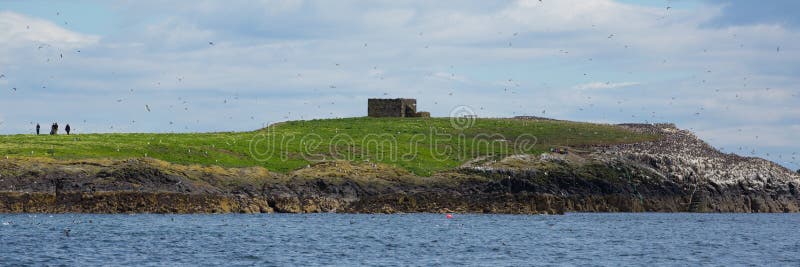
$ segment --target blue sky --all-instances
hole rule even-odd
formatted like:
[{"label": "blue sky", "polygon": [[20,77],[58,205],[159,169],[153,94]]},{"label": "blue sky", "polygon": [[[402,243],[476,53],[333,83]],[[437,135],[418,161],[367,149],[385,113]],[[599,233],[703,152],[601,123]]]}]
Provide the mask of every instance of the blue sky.
[{"label": "blue sky", "polygon": [[368,97],[417,97],[420,109],[445,117],[455,106],[468,105],[484,118],[535,115],[594,122],[675,122],[725,151],[764,157],[796,169],[800,150],[796,137],[800,127],[800,59],[800,17],[794,14],[800,5],[797,1],[710,0],[706,1],[563,0],[475,1],[341,1],[265,0],[235,1],[32,1],[0,0],[0,107],[0,134],[31,133],[36,122],[47,124],[54,121],[71,124],[78,132],[197,132],[254,129],[273,122],[296,119],[365,116]]}]

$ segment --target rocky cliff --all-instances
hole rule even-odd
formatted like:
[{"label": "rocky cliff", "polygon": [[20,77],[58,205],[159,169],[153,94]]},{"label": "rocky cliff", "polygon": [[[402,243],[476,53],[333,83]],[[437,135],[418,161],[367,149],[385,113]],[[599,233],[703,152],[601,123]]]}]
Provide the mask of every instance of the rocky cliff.
[{"label": "rocky cliff", "polygon": [[800,183],[800,175],[775,163],[759,158],[739,156],[720,152],[695,136],[689,131],[677,129],[672,125],[622,125],[633,130],[660,133],[663,137],[660,141],[622,145],[597,149],[600,158],[614,158],[625,160],[651,170],[663,179],[679,184],[693,192],[692,202],[700,202],[691,209],[715,211],[756,212],[798,212],[798,190]]},{"label": "rocky cliff", "polygon": [[800,205],[800,175],[766,160],[721,153],[688,132],[669,125],[621,125],[632,130],[656,133],[663,137],[658,141],[600,147],[592,146],[559,149],[559,153],[478,158],[450,171],[437,173],[430,177],[421,177],[391,166],[366,162],[322,162],[286,174],[274,173],[262,168],[224,168],[212,166],[183,166],[150,159],[62,161],[42,159],[0,159],[0,212],[191,213],[232,212],[287,212],[292,213],[325,212],[376,213],[411,212],[535,213],[592,212],[618,211],[625,212],[651,211],[666,212],[797,212]]}]

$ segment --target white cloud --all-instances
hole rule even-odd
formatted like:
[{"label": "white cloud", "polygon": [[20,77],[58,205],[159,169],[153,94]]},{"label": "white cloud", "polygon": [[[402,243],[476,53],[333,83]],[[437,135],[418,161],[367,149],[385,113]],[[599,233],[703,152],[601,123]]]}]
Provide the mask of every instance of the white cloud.
[{"label": "white cloud", "polygon": [[145,36],[151,45],[158,45],[162,48],[182,48],[203,46],[207,46],[209,42],[215,41],[213,38],[214,34],[212,31],[200,28],[192,23],[173,18],[170,18],[163,21],[146,26]]},{"label": "white cloud", "polygon": [[0,11],[0,40],[3,40],[0,46],[14,46],[40,44],[70,48],[78,47],[93,44],[99,42],[99,37],[91,35],[82,34],[67,30],[49,21],[31,17],[8,11]]},{"label": "white cloud", "polygon": [[389,9],[391,10],[369,11],[363,15],[364,23],[367,27],[382,28],[393,28],[402,27],[406,26],[415,15],[417,13],[411,9]]},{"label": "white cloud", "polygon": [[613,82],[615,83],[609,82],[592,82],[590,83],[582,84],[572,87],[575,89],[581,90],[604,89],[611,89],[627,87],[636,86],[641,84],[637,82]]}]

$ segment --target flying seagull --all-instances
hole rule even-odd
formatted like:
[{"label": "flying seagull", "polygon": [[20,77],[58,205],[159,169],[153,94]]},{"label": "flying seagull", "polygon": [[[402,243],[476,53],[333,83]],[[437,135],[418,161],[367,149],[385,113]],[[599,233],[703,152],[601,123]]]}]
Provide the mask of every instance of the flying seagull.
[{"label": "flying seagull", "polygon": [[149,105],[145,105],[147,112],[150,112],[151,111]]}]

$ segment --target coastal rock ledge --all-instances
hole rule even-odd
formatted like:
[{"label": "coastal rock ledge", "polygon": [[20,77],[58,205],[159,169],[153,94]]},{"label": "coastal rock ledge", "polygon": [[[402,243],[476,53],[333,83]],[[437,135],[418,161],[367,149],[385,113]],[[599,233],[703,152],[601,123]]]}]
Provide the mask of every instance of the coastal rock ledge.
[{"label": "coastal rock ledge", "polygon": [[270,172],[262,168],[224,168],[213,166],[183,166],[152,159],[58,161],[49,159],[15,158],[0,160],[0,213],[36,212],[41,213],[84,212],[89,213],[311,213],[321,212],[366,213],[431,212],[541,214],[558,214],[569,212],[797,212],[800,208],[800,175],[770,161],[720,152],[687,131],[665,124],[626,124],[620,126],[636,131],[658,134],[663,137],[656,141],[620,145],[573,147],[555,153],[478,158],[452,170],[421,177],[390,165],[347,162],[322,162],[285,174]]}]

